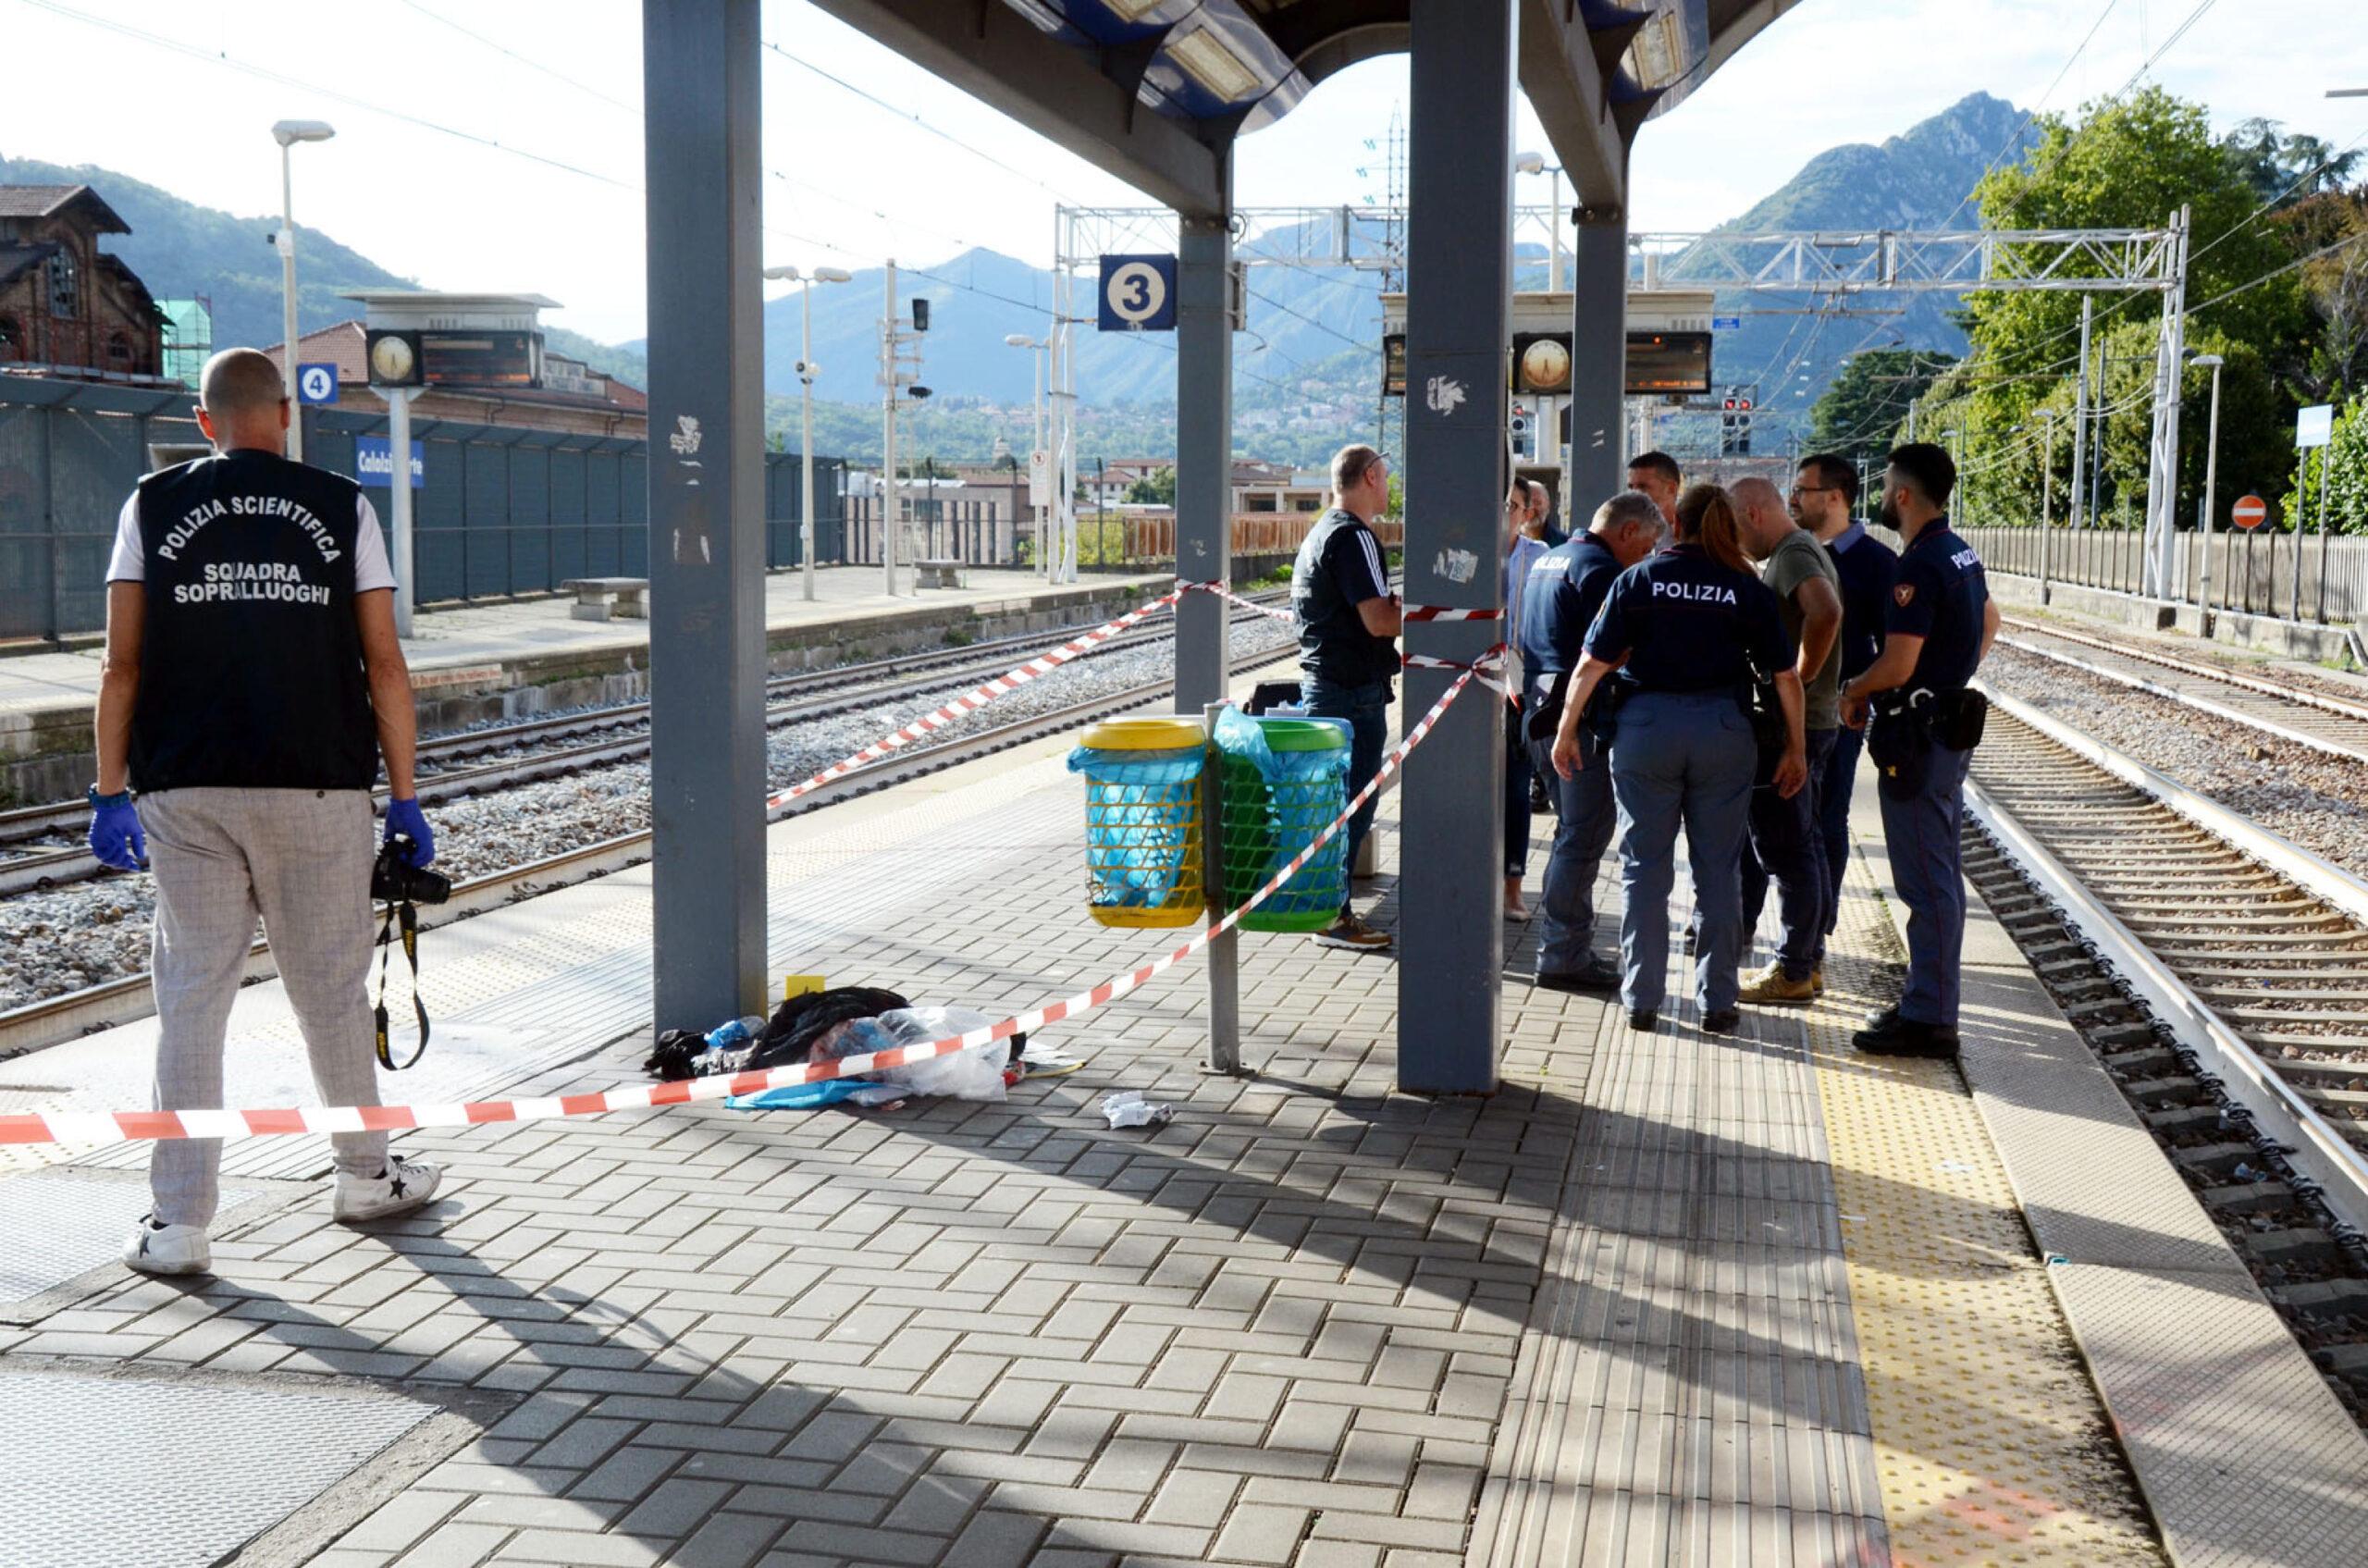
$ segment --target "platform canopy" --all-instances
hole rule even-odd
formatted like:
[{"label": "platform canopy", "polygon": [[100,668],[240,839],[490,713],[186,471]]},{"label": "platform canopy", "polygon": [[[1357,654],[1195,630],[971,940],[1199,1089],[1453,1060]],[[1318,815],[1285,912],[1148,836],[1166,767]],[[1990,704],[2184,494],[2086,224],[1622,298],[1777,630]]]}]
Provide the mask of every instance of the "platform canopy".
[{"label": "platform canopy", "polygon": [[[1409,49],[1412,0],[816,0],[825,9],[988,104],[1188,216],[1216,216],[1229,207],[1227,162],[1235,136],[1274,122],[1326,77],[1365,58]],[[1625,204],[1626,147],[1642,121],[1674,105],[1747,41],[1800,0],[1519,0],[1519,84],[1540,118],[1581,205],[1615,211]]]}]

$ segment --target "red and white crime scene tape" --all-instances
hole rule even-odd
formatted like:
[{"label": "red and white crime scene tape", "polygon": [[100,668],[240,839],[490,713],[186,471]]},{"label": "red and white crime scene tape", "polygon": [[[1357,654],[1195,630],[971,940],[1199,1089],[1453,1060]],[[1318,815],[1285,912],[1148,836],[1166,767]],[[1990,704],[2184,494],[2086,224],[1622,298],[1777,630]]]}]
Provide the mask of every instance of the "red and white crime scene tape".
[{"label": "red and white crime scene tape", "polygon": [[1215,582],[1179,583],[1179,591],[1205,592],[1240,607],[1284,623],[1294,623],[1296,618],[1292,611],[1257,603]]},{"label": "red and white crime scene tape", "polygon": [[1496,609],[1462,609],[1431,606],[1407,606],[1402,611],[1401,619],[1405,622],[1493,621],[1502,619],[1503,611]]},{"label": "red and white crime scene tape", "polygon": [[882,759],[896,750],[1083,655],[1099,644],[1179,600],[1189,585],[1185,585],[990,681],[798,784],[767,796],[767,809],[778,808],[843,776]]},{"label": "red and white crime scene tape", "polygon": [[647,1085],[630,1085],[592,1093],[500,1101],[402,1105],[118,1112],[43,1112],[0,1115],[0,1144],[247,1137],[454,1127],[580,1117],[719,1099],[792,1084],[857,1076],[991,1043],[1087,1013],[1132,992],[1200,951],[1270,897],[1341,831],[1351,815],[1384,787],[1470,682],[1485,678],[1474,666],[1462,666],[1456,679],[1383,760],[1375,775],[1314,838],[1246,901],[1175,949],[1127,973],[1048,1006],[961,1035],[893,1050],[826,1062]]}]

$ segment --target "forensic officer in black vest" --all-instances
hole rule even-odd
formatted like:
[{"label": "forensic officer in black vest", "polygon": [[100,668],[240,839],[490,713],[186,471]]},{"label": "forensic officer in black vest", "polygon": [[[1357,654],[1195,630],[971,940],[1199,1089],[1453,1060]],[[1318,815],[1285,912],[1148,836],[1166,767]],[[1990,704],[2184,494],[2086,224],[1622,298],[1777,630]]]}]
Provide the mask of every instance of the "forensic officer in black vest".
[{"label": "forensic officer in black vest", "polygon": [[[152,967],[159,1026],[154,1105],[160,1110],[222,1108],[224,1033],[260,914],[323,1101],[334,1106],[378,1104],[366,975],[373,946],[370,895],[372,792],[383,752],[390,791],[386,837],[408,836],[413,865],[433,859],[433,839],[413,787],[415,718],[408,671],[393,628],[391,573],[375,513],[354,481],[288,461],[282,454],[290,410],[278,368],[264,353],[238,348],[213,356],[202,373],[197,417],[216,452],[145,477],[123,508],[109,571],[106,647],[98,702],[91,849],[105,866],[136,871],[153,858],[155,898]],[[196,1274],[211,1267],[207,1230],[218,1201],[219,1140],[162,1140],[152,1154],[152,1209],[126,1245],[125,1262],[150,1274]],[[334,1217],[349,1222],[402,1213],[428,1202],[440,1181],[437,1167],[390,1154],[384,1132],[335,1133]]]},{"label": "forensic officer in black vest", "polygon": [[1606,731],[1579,715],[1578,742],[1585,764],[1567,778],[1558,772],[1551,758],[1571,682],[1584,657],[1584,641],[1618,574],[1649,556],[1664,537],[1664,518],[1656,504],[1641,492],[1622,491],[1602,504],[1585,533],[1548,550],[1531,570],[1523,591],[1518,636],[1523,685],[1527,739],[1534,770],[1553,786],[1556,821],[1538,912],[1540,932],[1535,983],[1548,990],[1611,990],[1620,983],[1620,969],[1593,951],[1594,884],[1616,821]]},{"label": "forensic officer in black vest", "polygon": [[1652,1031],[1664,995],[1675,837],[1683,820],[1700,921],[1696,990],[1705,1031],[1730,1032],[1739,1024],[1737,963],[1743,939],[1739,866],[1758,751],[1746,705],[1755,670],[1773,679],[1786,728],[1772,787],[1788,799],[1807,782],[1803,692],[1777,599],[1747,564],[1730,500],[1716,486],[1696,484],[1679,497],[1675,511],[1677,544],[1620,574],[1590,631],[1560,723],[1551,760],[1566,780],[1591,765],[1579,745],[1579,717],[1609,676],[1619,702],[1610,761],[1622,829],[1623,995],[1634,1029]]},{"label": "forensic officer in black vest", "polygon": [[1844,722],[1868,729],[1868,752],[1875,763],[1887,852],[1899,894],[1908,908],[1909,972],[1899,1004],[1873,1016],[1853,1044],[1869,1054],[1953,1058],[1957,1051],[1962,937],[1966,908],[1960,864],[1962,792],[1985,705],[1966,688],[1999,631],[2000,612],[1988,595],[1983,566],[1974,549],[1950,528],[1945,510],[1957,477],[1951,456],[1939,446],[1917,442],[1892,451],[1884,481],[1882,519],[1906,540],[1896,569],[1881,655],[1842,688]]}]

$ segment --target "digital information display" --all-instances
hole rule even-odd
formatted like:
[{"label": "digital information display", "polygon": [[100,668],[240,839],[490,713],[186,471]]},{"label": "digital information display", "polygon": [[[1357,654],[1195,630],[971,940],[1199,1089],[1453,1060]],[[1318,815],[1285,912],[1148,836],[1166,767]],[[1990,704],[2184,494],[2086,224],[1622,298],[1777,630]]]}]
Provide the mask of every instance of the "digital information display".
[{"label": "digital information display", "polygon": [[1706,395],[1711,390],[1712,335],[1707,332],[1631,333],[1627,335],[1625,389],[1629,395],[1685,394]]},{"label": "digital information display", "polygon": [[426,385],[459,388],[530,388],[536,386],[536,335],[523,332],[466,333],[426,332],[421,335],[422,378]]},{"label": "digital information display", "polygon": [[[1712,335],[1707,332],[1629,332],[1626,337],[1624,392],[1628,395],[1707,394],[1711,390]],[[1515,334],[1509,353],[1509,388],[1515,394],[1564,395],[1571,391],[1572,365],[1569,333]],[[1383,338],[1383,395],[1396,397],[1406,394],[1405,335],[1392,332]]]}]

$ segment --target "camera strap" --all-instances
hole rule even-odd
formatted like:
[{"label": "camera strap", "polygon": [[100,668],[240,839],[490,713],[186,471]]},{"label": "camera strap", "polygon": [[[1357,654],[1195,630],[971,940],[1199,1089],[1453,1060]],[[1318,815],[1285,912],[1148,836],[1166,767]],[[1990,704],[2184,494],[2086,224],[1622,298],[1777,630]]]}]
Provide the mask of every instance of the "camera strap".
[{"label": "camera strap", "polygon": [[[376,942],[382,954],[378,994],[374,1011],[376,1056],[381,1066],[390,1071],[401,1071],[413,1065],[423,1056],[430,1037],[430,1024],[419,990],[416,907],[411,900],[390,901]],[[398,1063],[393,1059],[389,1043],[389,1016],[386,1002],[390,938],[399,928],[401,945],[413,975],[413,1002],[419,1031],[418,1046],[407,1060]]]}]

